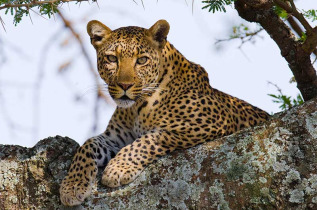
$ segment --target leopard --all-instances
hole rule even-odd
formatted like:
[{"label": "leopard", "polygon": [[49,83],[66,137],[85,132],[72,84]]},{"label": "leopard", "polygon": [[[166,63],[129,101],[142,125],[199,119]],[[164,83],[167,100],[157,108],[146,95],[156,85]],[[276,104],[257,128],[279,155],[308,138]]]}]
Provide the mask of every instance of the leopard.
[{"label": "leopard", "polygon": [[116,108],[105,131],[101,134],[88,140],[76,151],[67,174],[60,185],[60,199],[63,205],[68,206],[80,205],[92,192],[93,186],[97,181],[98,168],[104,169],[101,176],[101,184],[113,188],[131,183],[150,164],[162,157],[176,150],[186,149],[233,133],[245,128],[257,125],[266,121],[270,115],[266,112],[242,100],[211,87],[207,72],[202,66],[186,59],[167,39],[170,27],[169,23],[165,20],[159,20],[149,28],[145,28],[134,26],[123,27],[113,30],[97,20],[92,20],[87,25],[87,30],[91,43],[96,50],[98,72],[109,94],[116,104]]}]

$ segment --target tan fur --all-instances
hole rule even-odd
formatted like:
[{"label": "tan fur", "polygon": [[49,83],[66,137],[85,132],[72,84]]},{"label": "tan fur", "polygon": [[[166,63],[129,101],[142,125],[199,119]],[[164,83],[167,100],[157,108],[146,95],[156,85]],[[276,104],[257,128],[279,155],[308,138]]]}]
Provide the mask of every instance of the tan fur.
[{"label": "tan fur", "polygon": [[60,188],[61,200],[64,205],[72,206],[82,203],[91,192],[91,187],[96,178],[97,166],[106,166],[102,178],[102,184],[111,187],[115,187],[132,182],[146,166],[166,154],[176,149],[185,149],[207,141],[233,133],[243,128],[256,125],[264,121],[269,117],[267,113],[239,99],[212,88],[209,84],[207,72],[200,66],[189,61],[166,40],[169,26],[166,21],[160,20],[148,30],[143,28],[135,27],[125,27],[112,31],[97,20],[89,23],[87,29],[97,53],[98,61],[98,70],[101,77],[108,85],[109,93],[118,105],[104,133],[87,141],[79,149],[74,158],[68,174],[63,181]]}]

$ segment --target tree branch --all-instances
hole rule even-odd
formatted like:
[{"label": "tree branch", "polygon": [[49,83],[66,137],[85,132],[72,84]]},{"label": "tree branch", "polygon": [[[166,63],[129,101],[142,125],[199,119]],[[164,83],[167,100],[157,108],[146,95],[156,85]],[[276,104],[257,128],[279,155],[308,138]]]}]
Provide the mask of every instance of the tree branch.
[{"label": "tree branch", "polygon": [[259,33],[263,31],[263,28],[260,28],[255,31],[253,32],[248,32],[243,34],[239,34],[236,36],[231,36],[230,38],[224,39],[217,39],[215,43],[216,44],[220,44],[218,43],[230,41],[236,39],[240,39],[241,41],[241,43],[238,48],[240,49],[244,44],[251,41],[255,39],[255,37],[260,37]]},{"label": "tree branch", "polygon": [[3,5],[5,6],[0,6],[0,10],[7,8],[11,8],[24,7],[28,8],[45,4],[51,4],[60,3],[77,2],[82,2],[86,1],[88,2],[90,0],[51,0],[47,1],[46,0],[42,1],[33,1],[30,3],[19,4],[17,0],[17,3],[8,3]]},{"label": "tree branch", "polygon": [[299,13],[293,1],[294,0],[289,0],[290,4],[290,6],[288,3],[281,0],[274,0],[274,3],[283,9],[288,13],[293,15],[293,16],[297,18],[307,31],[311,31],[312,29],[312,27],[310,25],[301,13]]},{"label": "tree branch", "polygon": [[267,32],[276,43],[280,49],[282,55],[288,63],[290,68],[292,71],[297,82],[297,85],[305,101],[309,100],[317,96],[317,79],[316,72],[311,62],[310,57],[311,52],[316,49],[317,39],[314,39],[317,34],[317,27],[313,29],[311,33],[307,32],[307,38],[304,44],[301,43],[295,40],[295,35],[291,31],[291,30],[280,18],[273,10],[274,3],[269,0],[263,0],[255,6],[251,3],[255,1],[245,0],[237,0],[235,3],[235,7],[241,17],[251,22],[258,22]]},{"label": "tree branch", "polygon": [[92,130],[94,133],[97,129],[98,121],[98,109],[99,111],[98,106],[99,99],[103,98],[108,104],[110,101],[109,97],[103,93],[101,84],[100,86],[99,83],[99,76],[94,67],[93,63],[89,57],[88,53],[84,45],[80,36],[75,30],[70,21],[68,21],[62,13],[58,10],[58,14],[61,18],[66,28],[68,28],[77,41],[86,60],[86,61],[88,64],[90,72],[93,74],[97,88],[97,96],[95,101],[94,112],[94,118],[95,116],[93,127],[92,125]]},{"label": "tree branch", "polygon": [[[89,57],[88,53],[84,45],[80,36],[75,30],[72,25],[71,22],[66,19],[62,13],[58,10],[58,13],[62,20],[66,28],[68,28],[77,41],[80,46],[82,53],[86,59],[87,63],[88,63],[89,69],[94,76],[97,85],[98,84],[99,84],[98,80],[99,76],[96,72],[93,64]],[[103,98],[107,101],[109,101],[109,99],[102,91],[99,85],[98,86],[98,96]]]},{"label": "tree branch", "polygon": [[[302,29],[294,19],[293,16],[289,16],[287,19],[287,21],[290,25],[294,31],[295,31],[299,38],[300,37],[303,35],[304,31]],[[316,47],[312,53],[317,57],[317,50]]]},{"label": "tree branch", "polygon": [[[69,167],[70,162],[79,146],[74,140],[58,136],[48,138],[39,142],[32,148],[27,148],[18,146],[0,145],[0,209],[317,209],[316,197],[317,193],[316,181],[317,173],[317,164],[316,160],[317,152],[316,118],[317,106],[317,98],[294,109],[274,115],[269,121],[262,125],[242,130],[229,136],[213,140],[189,149],[175,151],[148,166],[135,181],[128,185],[117,188],[110,188],[100,185],[100,182],[95,182],[91,196],[81,205],[71,208],[62,207],[59,197],[59,186]],[[102,176],[102,170],[99,174],[97,181]]]},{"label": "tree branch", "polygon": [[315,49],[316,51],[317,43],[317,27],[313,28],[310,25],[303,15],[297,10],[293,0],[287,0],[290,2],[290,6],[288,3],[281,0],[274,0],[274,3],[279,6],[290,14],[294,16],[303,26],[305,28],[307,37],[304,44],[303,45],[303,49],[310,53],[312,53]]}]

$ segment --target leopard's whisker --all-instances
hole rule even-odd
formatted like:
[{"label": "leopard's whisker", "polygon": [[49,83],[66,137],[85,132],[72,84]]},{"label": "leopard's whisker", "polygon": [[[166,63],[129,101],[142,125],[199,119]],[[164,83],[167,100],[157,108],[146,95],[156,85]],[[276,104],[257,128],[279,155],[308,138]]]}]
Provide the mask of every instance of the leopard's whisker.
[{"label": "leopard's whisker", "polygon": [[86,96],[88,94],[93,93],[97,93],[99,91],[103,92],[104,94],[109,95],[108,88],[108,86],[104,84],[99,84],[97,85],[93,85],[87,88],[86,89],[79,97],[82,98]]}]

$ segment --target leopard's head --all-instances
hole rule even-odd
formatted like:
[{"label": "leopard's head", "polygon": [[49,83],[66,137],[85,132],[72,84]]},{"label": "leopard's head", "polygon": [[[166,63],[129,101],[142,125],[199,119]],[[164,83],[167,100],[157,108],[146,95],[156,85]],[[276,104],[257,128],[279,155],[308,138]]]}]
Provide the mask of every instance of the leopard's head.
[{"label": "leopard's head", "polygon": [[166,38],[169,31],[169,25],[167,21],[163,20],[157,21],[153,26],[148,29],[133,26],[120,28],[113,31],[99,21],[93,20],[87,24],[87,31],[91,39],[91,43],[95,48],[97,52],[98,71],[101,77],[108,85],[108,89],[111,96],[119,107],[130,107],[139,99],[146,97],[147,93],[155,87],[157,86],[157,82],[159,75],[161,53],[166,43]]}]

